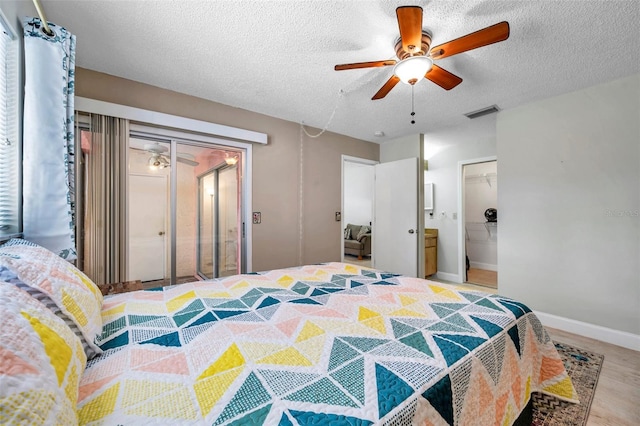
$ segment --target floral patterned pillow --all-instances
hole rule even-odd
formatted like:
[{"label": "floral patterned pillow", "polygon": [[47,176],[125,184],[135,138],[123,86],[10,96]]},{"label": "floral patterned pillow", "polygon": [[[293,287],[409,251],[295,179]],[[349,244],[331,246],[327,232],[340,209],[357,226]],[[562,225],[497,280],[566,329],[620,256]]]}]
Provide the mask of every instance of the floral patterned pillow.
[{"label": "floral patterned pillow", "polygon": [[45,294],[56,304],[60,311],[75,323],[80,331],[84,346],[88,347],[87,356],[103,353],[95,343],[95,339],[102,333],[102,321],[101,312],[103,300],[102,294],[96,285],[84,274],[67,261],[46,249],[24,240],[12,240],[0,247],[0,268],[4,267],[14,273],[22,283]]},{"label": "floral patterned pillow", "polygon": [[64,322],[50,311],[40,302],[11,283],[0,282],[0,321],[2,325],[0,329],[0,408],[0,424],[27,424],[31,425],[58,424],[70,425],[78,423],[76,408],[80,378],[86,365],[86,358],[79,338],[68,328]]}]

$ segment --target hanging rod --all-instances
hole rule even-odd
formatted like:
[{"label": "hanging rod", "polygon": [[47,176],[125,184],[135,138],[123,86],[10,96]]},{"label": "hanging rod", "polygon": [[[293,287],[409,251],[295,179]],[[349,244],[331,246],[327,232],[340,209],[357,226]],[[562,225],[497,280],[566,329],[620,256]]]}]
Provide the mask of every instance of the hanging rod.
[{"label": "hanging rod", "polygon": [[39,1],[40,0],[33,0],[33,3],[39,16],[41,21],[44,28],[43,29],[44,33],[49,36],[53,36],[54,34],[52,30],[51,30],[49,26],[43,9]]}]

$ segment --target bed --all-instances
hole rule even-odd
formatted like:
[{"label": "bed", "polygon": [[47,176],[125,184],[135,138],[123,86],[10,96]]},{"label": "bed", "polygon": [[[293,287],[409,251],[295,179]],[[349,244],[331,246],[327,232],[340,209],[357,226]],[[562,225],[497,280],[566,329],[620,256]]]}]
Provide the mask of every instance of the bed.
[{"label": "bed", "polygon": [[[90,280],[66,262],[54,260],[41,248],[16,243],[0,249],[0,279],[8,282],[0,282],[0,302],[12,307],[1,314],[16,312],[11,331],[3,327],[0,364],[3,374],[0,389],[0,421],[17,422],[23,417],[32,422],[66,423],[57,420],[73,418],[80,424],[262,425],[496,425],[525,424],[533,392],[577,404],[577,395],[554,346],[540,322],[527,306],[509,298],[342,263],[301,266],[102,297]],[[43,412],[37,419],[28,416],[34,405],[27,397],[24,377],[35,375],[28,367],[8,369],[6,358],[38,370],[25,354],[52,351],[37,330],[30,349],[17,347],[29,339],[15,340],[15,328],[35,328],[23,313],[28,300],[29,319],[61,306],[52,318],[42,319],[71,349],[65,369],[52,361],[54,377],[51,387],[60,390],[58,399],[70,407],[61,412]],[[30,273],[21,264],[29,260],[47,272]],[[50,300],[35,300],[34,288]]]}]

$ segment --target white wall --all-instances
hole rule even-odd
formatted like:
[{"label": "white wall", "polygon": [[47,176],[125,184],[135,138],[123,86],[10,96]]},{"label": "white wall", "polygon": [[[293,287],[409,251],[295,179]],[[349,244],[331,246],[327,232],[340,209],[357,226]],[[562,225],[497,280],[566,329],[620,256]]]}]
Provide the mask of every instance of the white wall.
[{"label": "white wall", "polygon": [[465,127],[446,128],[435,132],[431,132],[424,135],[424,146],[425,158],[428,162],[428,170],[424,172],[424,182],[434,182],[434,216],[425,213],[425,227],[438,229],[438,277],[449,280],[463,279],[459,275],[458,244],[458,219],[453,219],[454,213],[458,214],[458,161],[496,156],[495,123],[496,114],[470,120]]},{"label": "white wall", "polygon": [[640,329],[640,73],[626,78],[505,111],[498,116],[497,133],[498,171],[501,180],[498,195],[500,232],[498,252],[500,293],[521,300],[534,310],[637,335]]},{"label": "white wall", "polygon": [[371,225],[372,217],[374,182],[374,166],[370,165],[346,161],[344,165],[344,199],[343,224]]}]

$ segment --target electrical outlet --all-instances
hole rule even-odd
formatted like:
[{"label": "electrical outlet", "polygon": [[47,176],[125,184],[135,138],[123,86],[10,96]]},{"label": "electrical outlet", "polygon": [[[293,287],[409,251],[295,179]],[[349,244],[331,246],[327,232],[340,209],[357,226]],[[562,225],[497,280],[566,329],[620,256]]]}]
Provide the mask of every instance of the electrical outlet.
[{"label": "electrical outlet", "polygon": [[335,221],[336,221],[340,222],[341,220],[341,212],[335,212]]},{"label": "electrical outlet", "polygon": [[261,212],[253,212],[253,224],[260,224],[261,222]]},{"label": "electrical outlet", "polygon": [[452,218],[453,220],[457,220],[457,212],[453,212],[455,213],[452,213]]}]

